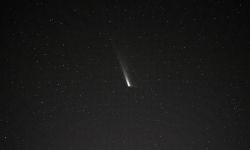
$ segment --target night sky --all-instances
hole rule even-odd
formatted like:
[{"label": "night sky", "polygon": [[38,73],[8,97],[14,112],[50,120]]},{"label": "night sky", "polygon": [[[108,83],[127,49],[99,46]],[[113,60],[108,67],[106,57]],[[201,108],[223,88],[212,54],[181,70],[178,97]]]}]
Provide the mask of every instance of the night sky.
[{"label": "night sky", "polygon": [[3,4],[2,15],[2,47],[0,52],[1,80],[0,111],[0,150],[6,150],[248,150],[250,146],[250,78],[250,39],[250,2],[241,0],[143,0],[139,1],[103,0],[98,1],[26,0],[15,2],[10,0],[8,4]]}]

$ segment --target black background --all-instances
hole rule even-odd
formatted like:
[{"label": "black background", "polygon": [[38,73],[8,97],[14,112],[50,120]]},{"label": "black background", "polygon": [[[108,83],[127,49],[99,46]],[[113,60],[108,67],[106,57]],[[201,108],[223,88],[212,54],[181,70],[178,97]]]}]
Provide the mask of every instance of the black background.
[{"label": "black background", "polygon": [[[60,1],[25,0],[16,2],[11,1],[7,4],[2,4],[2,19],[3,23],[2,34],[3,43],[0,54],[1,74],[1,101],[0,131],[1,149],[6,150],[123,150],[228,150],[247,150],[250,146],[249,100],[250,72],[249,49],[250,45],[249,28],[249,2],[241,0],[208,0],[200,1],[196,0],[184,1],[157,0],[125,1],[118,0],[104,1]],[[134,87],[128,88],[124,79],[117,55],[122,56],[127,66],[131,81]]]}]

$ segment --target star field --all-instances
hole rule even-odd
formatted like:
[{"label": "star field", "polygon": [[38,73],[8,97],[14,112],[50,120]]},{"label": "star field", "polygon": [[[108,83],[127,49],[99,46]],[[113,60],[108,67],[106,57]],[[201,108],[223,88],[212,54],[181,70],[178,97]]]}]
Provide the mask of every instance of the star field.
[{"label": "star field", "polygon": [[[3,44],[1,52],[1,70],[0,125],[0,149],[7,150],[112,150],[223,150],[247,150],[250,146],[249,100],[250,80],[250,56],[248,52],[250,47],[249,18],[249,2],[242,0],[234,1],[218,0],[164,1],[160,0],[128,1],[115,0],[105,1],[67,1],[25,0],[6,4],[3,10]],[[127,75],[132,86],[130,89],[125,80]],[[122,72],[125,67],[126,73]]]}]

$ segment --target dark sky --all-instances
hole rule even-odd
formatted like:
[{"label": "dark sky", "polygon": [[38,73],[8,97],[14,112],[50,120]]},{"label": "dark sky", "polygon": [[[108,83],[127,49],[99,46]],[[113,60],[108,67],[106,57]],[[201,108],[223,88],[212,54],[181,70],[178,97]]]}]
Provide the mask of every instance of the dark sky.
[{"label": "dark sky", "polygon": [[[123,1],[119,0],[101,1],[77,1],[24,0],[16,2],[12,1],[3,5],[2,13],[2,47],[0,53],[1,76],[0,117],[0,150],[7,150],[237,150],[248,150],[250,146],[250,68],[250,23],[249,25],[250,3],[246,0],[185,0],[181,1],[171,0],[159,0]],[[133,87],[127,87],[119,58],[123,62]]]}]

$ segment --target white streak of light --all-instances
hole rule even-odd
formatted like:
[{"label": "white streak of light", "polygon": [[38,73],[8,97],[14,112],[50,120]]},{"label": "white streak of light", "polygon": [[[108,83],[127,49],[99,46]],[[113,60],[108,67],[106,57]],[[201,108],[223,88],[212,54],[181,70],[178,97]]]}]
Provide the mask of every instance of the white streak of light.
[{"label": "white streak of light", "polygon": [[128,77],[126,73],[127,72],[124,72],[124,76],[128,87],[131,87],[131,85]]},{"label": "white streak of light", "polygon": [[122,72],[125,79],[126,83],[128,87],[132,87],[132,85],[130,81],[128,72],[127,71],[127,66],[126,65],[122,60],[121,56],[118,54],[117,57],[118,57],[118,61],[119,61]]},{"label": "white streak of light", "polygon": [[129,76],[126,70],[126,67],[121,61],[120,59],[120,63],[123,75],[124,75],[125,80],[128,87],[132,87],[132,84],[130,82]]}]

